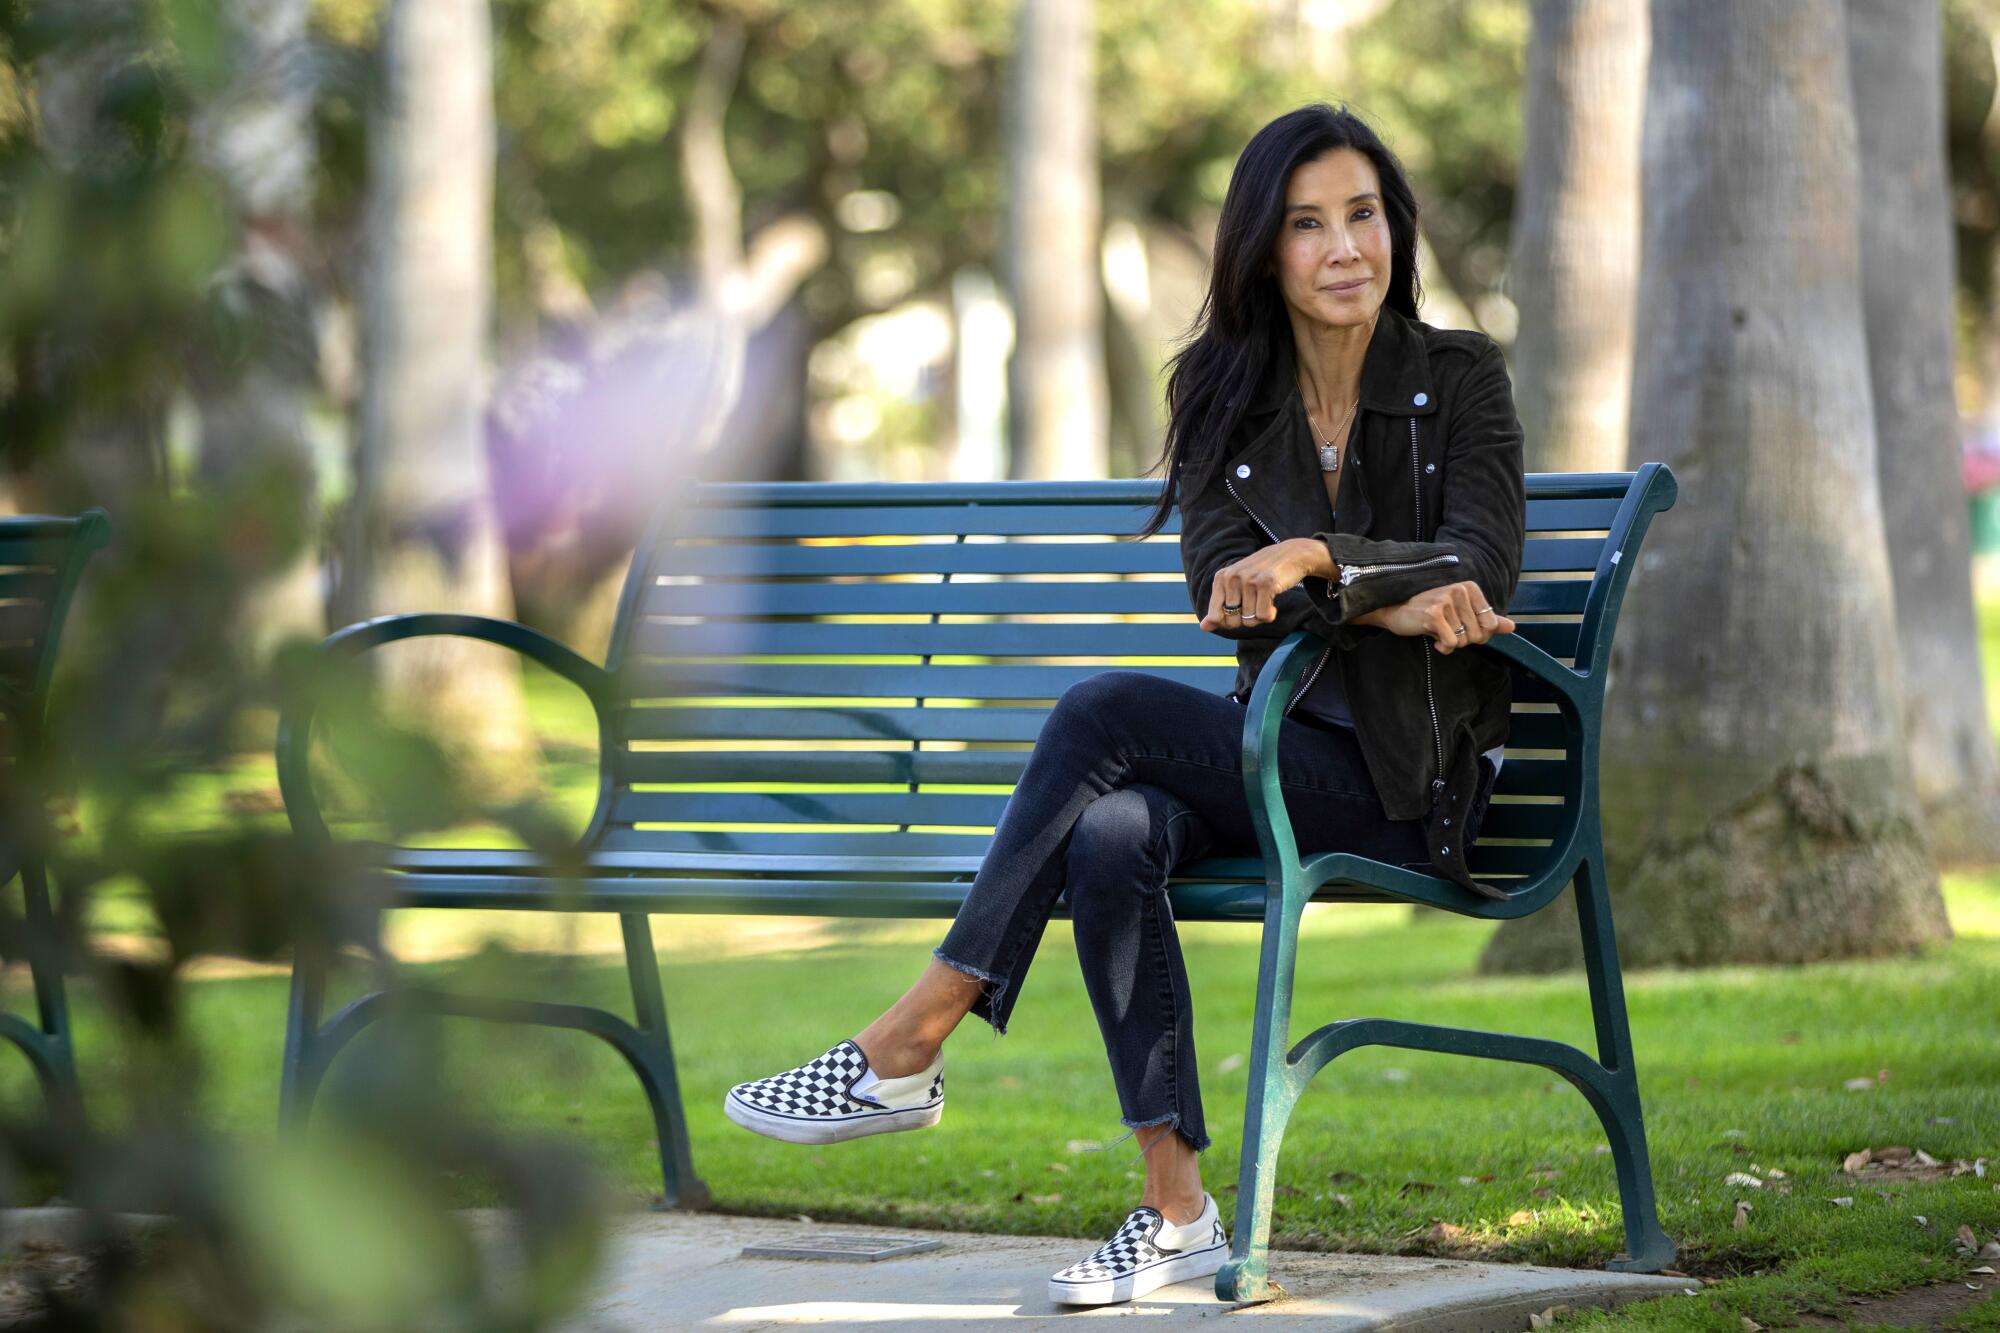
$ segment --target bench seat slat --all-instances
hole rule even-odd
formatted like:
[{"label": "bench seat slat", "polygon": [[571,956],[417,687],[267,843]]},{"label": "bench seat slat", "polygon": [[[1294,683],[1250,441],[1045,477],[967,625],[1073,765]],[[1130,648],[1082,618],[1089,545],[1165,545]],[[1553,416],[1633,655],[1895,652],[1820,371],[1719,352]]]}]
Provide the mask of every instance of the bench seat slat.
[{"label": "bench seat slat", "polygon": [[[396,878],[395,905],[405,907],[528,910],[644,912],[658,914],[794,915],[912,919],[952,918],[962,906],[968,885],[958,882],[903,882],[622,879],[593,881],[583,893],[568,893],[518,877],[409,875]],[[1266,889],[1260,880],[1253,882],[1194,881],[1167,885],[1170,902],[1176,919],[1258,923],[1264,918]],[[1329,902],[1390,901],[1389,896],[1362,886],[1328,885],[1314,899]],[[1059,902],[1050,915],[1066,919],[1067,906]]]}]

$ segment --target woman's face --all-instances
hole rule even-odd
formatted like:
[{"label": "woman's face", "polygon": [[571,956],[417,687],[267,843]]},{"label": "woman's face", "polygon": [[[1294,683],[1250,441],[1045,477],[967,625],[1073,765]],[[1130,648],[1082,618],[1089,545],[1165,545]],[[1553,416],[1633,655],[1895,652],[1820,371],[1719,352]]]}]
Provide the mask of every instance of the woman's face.
[{"label": "woman's face", "polygon": [[1375,169],[1368,156],[1353,148],[1338,148],[1294,168],[1287,183],[1284,213],[1273,249],[1273,268],[1288,307],[1304,318],[1331,326],[1366,325],[1373,321],[1386,296],[1392,265],[1392,244]]}]

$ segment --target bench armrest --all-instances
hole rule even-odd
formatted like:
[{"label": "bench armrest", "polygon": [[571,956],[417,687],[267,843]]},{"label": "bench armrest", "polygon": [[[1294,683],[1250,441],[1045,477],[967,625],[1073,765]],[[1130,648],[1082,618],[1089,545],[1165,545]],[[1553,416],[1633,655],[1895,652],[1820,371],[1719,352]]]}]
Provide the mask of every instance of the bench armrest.
[{"label": "bench armrest", "polygon": [[1588,674],[1566,666],[1519,633],[1497,634],[1479,646],[1511,661],[1556,691],[1572,706],[1581,707],[1583,688],[1589,680]]},{"label": "bench armrest", "polygon": [[1262,856],[1269,864],[1299,865],[1296,840],[1282,794],[1277,756],[1279,737],[1286,707],[1301,676],[1328,640],[1311,629],[1301,627],[1285,637],[1261,667],[1247,702],[1242,738],[1241,763],[1248,805]]},{"label": "bench armrest", "polygon": [[[353,624],[333,633],[318,646],[322,657],[345,661],[387,643],[418,637],[453,636],[492,643],[512,650],[536,662],[579,687],[590,700],[602,726],[611,692],[611,673],[540,632],[515,622],[468,614],[424,613],[382,616]],[[311,785],[309,762],[312,723],[316,704],[310,690],[301,690],[287,700],[279,722],[275,751],[280,789],[293,829],[298,834],[325,840],[329,835]]]},{"label": "bench armrest", "polygon": [[[1247,801],[1262,855],[1267,862],[1294,866],[1301,863],[1288,811],[1283,800],[1277,751],[1285,707],[1305,669],[1325,640],[1306,627],[1287,635],[1263,665],[1248,701],[1242,740],[1242,765]],[[1497,635],[1480,646],[1510,660],[1557,692],[1561,708],[1575,719],[1588,711],[1585,696],[1591,677],[1566,666],[1518,633]],[[1545,886],[1538,880],[1535,894],[1521,894],[1539,907]]]}]

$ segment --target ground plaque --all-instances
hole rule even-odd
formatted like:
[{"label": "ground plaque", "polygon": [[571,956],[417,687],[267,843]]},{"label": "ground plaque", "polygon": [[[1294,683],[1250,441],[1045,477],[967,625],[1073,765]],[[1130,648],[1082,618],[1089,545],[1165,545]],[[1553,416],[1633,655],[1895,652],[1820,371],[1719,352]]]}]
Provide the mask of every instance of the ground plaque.
[{"label": "ground plaque", "polygon": [[830,1232],[810,1232],[765,1243],[744,1246],[742,1257],[797,1259],[848,1262],[871,1262],[941,1248],[944,1241],[932,1237]]}]

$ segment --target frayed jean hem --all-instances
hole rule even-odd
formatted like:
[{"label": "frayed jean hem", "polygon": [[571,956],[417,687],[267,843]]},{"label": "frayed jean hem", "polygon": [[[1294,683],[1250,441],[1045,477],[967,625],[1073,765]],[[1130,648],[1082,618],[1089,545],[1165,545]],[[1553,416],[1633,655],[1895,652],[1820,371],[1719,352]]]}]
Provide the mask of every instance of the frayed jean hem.
[{"label": "frayed jean hem", "polygon": [[[1103,1146],[1105,1151],[1136,1135],[1138,1129],[1162,1125],[1170,1125],[1176,1133],[1198,1153],[1205,1151],[1210,1145],[1212,1139],[1204,1133],[1198,1141],[1184,1129],[1181,1112],[1173,1112],[1166,1115],[1138,1121],[1121,1117],[1121,1123],[1128,1127],[1128,1133]],[[1145,1153],[1165,1138],[1164,1134],[1131,1160],[1136,1164],[1144,1160]]]},{"label": "frayed jean hem", "polygon": [[945,955],[940,946],[933,949],[933,957],[957,971],[972,976],[986,984],[983,994],[987,1002],[987,1014],[983,1015],[991,1026],[996,1036],[1005,1035],[1005,1025],[995,1017],[999,1010],[1000,1003],[1009,983],[1009,978],[961,962]]}]

